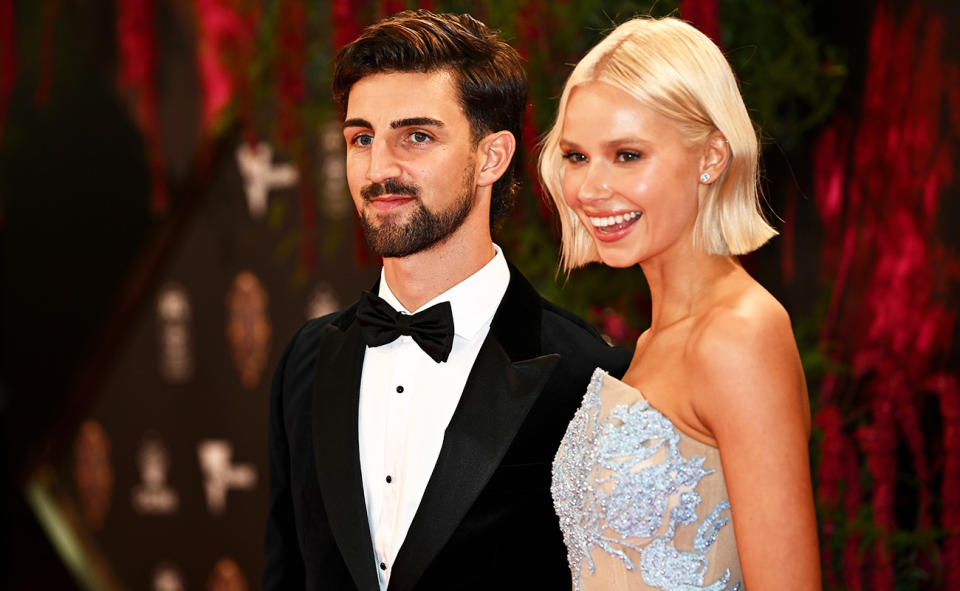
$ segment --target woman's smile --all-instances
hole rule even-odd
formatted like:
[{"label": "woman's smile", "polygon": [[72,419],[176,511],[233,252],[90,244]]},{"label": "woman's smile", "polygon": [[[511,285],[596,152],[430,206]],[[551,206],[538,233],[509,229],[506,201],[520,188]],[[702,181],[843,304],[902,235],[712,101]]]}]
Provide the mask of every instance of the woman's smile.
[{"label": "woman's smile", "polygon": [[638,211],[631,211],[622,213],[603,216],[586,216],[590,223],[598,240],[609,241],[618,240],[629,232],[640,218],[643,212]]}]

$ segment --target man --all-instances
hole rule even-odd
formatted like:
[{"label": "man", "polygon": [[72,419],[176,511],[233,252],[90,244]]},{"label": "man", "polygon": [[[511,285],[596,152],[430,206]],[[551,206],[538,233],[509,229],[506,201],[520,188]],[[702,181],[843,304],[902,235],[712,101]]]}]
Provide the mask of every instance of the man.
[{"label": "man", "polygon": [[515,155],[526,101],[526,78],[516,52],[473,17],[405,12],[370,27],[336,57],[333,92],[344,114],[348,183],[370,247],[384,257],[380,284],[348,309],[306,323],[289,343],[276,372],[271,399],[271,503],[266,536],[265,589],[405,590],[416,589],[557,589],[571,585],[565,550],[550,496],[551,462],[596,365],[621,376],[629,361],[628,352],[607,347],[590,325],[544,301],[491,241],[491,225],[514,190]]}]

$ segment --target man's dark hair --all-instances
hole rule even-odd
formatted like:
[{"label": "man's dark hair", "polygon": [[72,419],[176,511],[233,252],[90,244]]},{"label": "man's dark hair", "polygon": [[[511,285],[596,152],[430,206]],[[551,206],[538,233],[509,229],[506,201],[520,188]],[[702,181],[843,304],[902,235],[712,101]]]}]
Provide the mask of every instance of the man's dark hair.
[{"label": "man's dark hair", "polygon": [[492,187],[490,218],[491,226],[508,211],[518,187],[515,175],[521,144],[522,122],[527,99],[527,79],[518,54],[513,48],[500,39],[499,34],[469,15],[439,14],[424,10],[402,12],[366,28],[357,39],[341,49],[335,60],[333,82],[333,95],[341,114],[345,114],[350,91],[355,82],[369,75],[386,72],[422,72],[447,71],[453,76],[463,111],[470,124],[473,141],[477,142],[488,133],[504,130],[510,131],[516,139],[517,149],[505,173]]}]

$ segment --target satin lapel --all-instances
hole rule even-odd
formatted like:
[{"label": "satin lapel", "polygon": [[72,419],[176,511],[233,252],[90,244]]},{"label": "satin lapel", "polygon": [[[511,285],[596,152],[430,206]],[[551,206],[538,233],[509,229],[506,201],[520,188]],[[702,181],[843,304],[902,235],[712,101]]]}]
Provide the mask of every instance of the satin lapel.
[{"label": "satin lapel", "polygon": [[321,494],[332,534],[359,590],[364,591],[376,591],[379,587],[374,566],[373,552],[366,512],[359,457],[358,436],[358,412],[360,379],[365,348],[357,323],[353,321],[343,330],[333,325],[327,325],[318,352],[318,361],[313,398],[313,431],[315,460]]},{"label": "satin lapel", "polygon": [[513,364],[491,331],[483,345],[466,384],[460,403],[446,430],[440,454],[420,505],[396,560],[390,577],[389,591],[407,591],[411,589],[454,532],[500,463],[532,405],[541,392],[559,359],[559,355],[549,355]]}]

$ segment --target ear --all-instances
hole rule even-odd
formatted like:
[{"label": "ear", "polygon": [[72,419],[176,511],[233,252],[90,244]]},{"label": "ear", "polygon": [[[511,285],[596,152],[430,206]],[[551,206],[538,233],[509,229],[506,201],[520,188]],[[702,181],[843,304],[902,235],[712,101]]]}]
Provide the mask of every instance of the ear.
[{"label": "ear", "polygon": [[[700,166],[700,182],[703,184],[710,184],[716,181],[723,173],[727,168],[730,158],[730,150],[728,142],[721,132],[717,130],[710,133],[704,145]],[[709,177],[703,177],[704,173]]]},{"label": "ear", "polygon": [[516,150],[516,140],[511,132],[505,130],[491,133],[478,142],[478,149],[480,167],[476,182],[477,186],[490,186],[500,179],[506,171]]}]

